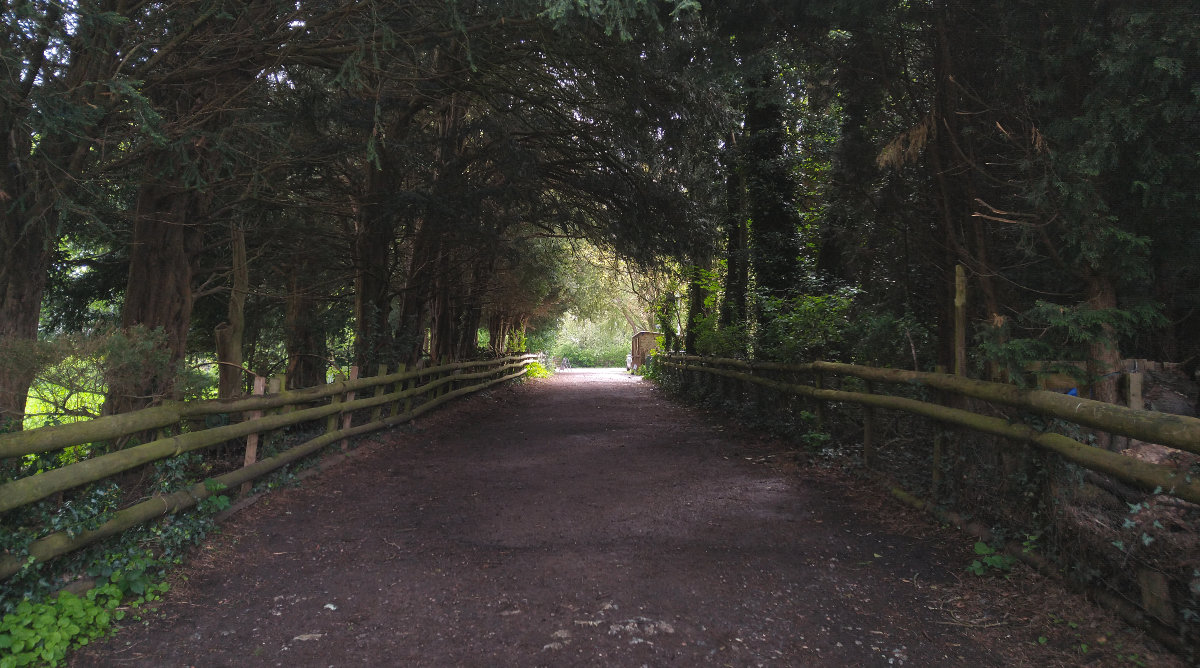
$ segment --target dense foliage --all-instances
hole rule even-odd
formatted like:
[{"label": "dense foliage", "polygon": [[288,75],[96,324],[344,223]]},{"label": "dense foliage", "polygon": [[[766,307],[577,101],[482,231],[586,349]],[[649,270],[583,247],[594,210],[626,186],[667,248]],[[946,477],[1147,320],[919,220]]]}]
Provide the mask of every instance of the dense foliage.
[{"label": "dense foliage", "polygon": [[[1197,15],[1181,5],[1149,6],[1096,2],[1055,8],[1035,3],[867,3],[788,3],[774,11],[746,11],[736,3],[706,3],[707,26],[734,45],[717,66],[740,94],[743,121],[725,141],[725,232],[714,260],[698,267],[691,321],[700,333],[692,348],[701,352],[789,359],[814,355],[920,368],[954,365],[954,272],[961,264],[967,275],[970,373],[1019,380],[1033,360],[1079,360],[1092,380],[1108,376],[1121,356],[1183,362],[1194,369],[1200,356],[1196,327],[1200,241],[1196,224],[1197,120],[1200,90],[1195,84]],[[1113,401],[1112,383],[1094,383],[1097,398]],[[774,220],[786,212],[790,221],[781,229]],[[777,213],[764,199],[787,203]]]},{"label": "dense foliage", "polygon": [[[817,355],[922,367],[953,364],[953,271],[962,264],[970,279],[970,343],[975,372],[1018,378],[1031,359],[1082,360],[1100,378],[1124,355],[1196,363],[1197,272],[1196,15],[1185,7],[1089,3],[1085,10],[1024,3],[668,3],[476,2],[429,0],[351,5],[266,2],[243,8],[212,0],[162,4],[18,2],[3,9],[6,73],[0,115],[6,134],[0,308],[0,410],[13,419],[54,360],[88,357],[87,332],[154,331],[168,367],[104,378],[102,411],[124,410],[183,392],[176,372],[186,363],[218,363],[222,395],[244,392],[250,374],[287,372],[293,387],[321,381],[329,366],[476,356],[482,328],[496,354],[531,327],[550,331],[567,311],[587,319],[580,293],[606,294],[605,279],[580,278],[576,237],[622,257],[639,273],[672,272],[678,285],[649,299],[666,339],[694,351],[786,359]],[[34,352],[34,341],[74,337],[80,352]]]},{"label": "dense foliage", "polygon": [[[419,0],[338,2],[188,0],[166,3],[18,0],[0,10],[0,431],[91,417],[176,398],[244,393],[254,375],[286,374],[290,388],[322,383],[334,367],[410,364],[539,349],[584,364],[620,365],[635,331],[658,330],[665,346],[696,353],[786,361],[824,358],[926,370],[967,357],[969,375],[1025,383],[1035,362],[1072,362],[1095,398],[1115,401],[1114,371],[1123,356],[1200,366],[1200,16],[1188,3],[980,1],[710,0]],[[50,524],[93,521],[72,510],[105,499],[100,488],[74,491],[42,511]],[[75,450],[0,464],[5,480],[87,456]],[[967,282],[965,351],[956,345],[956,274]]]}]

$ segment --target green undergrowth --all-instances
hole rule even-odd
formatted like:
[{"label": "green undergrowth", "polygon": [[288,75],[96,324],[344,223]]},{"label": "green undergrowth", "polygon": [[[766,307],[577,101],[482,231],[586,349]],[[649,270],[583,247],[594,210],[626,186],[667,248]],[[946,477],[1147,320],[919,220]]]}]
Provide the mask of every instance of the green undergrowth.
[{"label": "green undergrowth", "polygon": [[58,666],[69,652],[111,632],[114,623],[131,614],[137,616],[166,592],[170,586],[163,580],[163,563],[144,552],[118,566],[98,566],[89,570],[95,576],[95,586],[80,595],[64,590],[52,598],[38,602],[22,600],[0,620],[0,668],[13,668],[21,666]]},{"label": "green undergrowth", "polygon": [[[204,483],[212,493],[192,512],[180,513],[55,560],[39,563],[29,556],[23,569],[0,584],[0,668],[59,665],[68,653],[112,632],[116,623],[129,616],[139,617],[168,590],[167,571],[182,562],[185,552],[214,529],[214,515],[229,505],[229,497],[219,493],[224,486],[210,479]],[[112,506],[99,503],[88,509],[97,512],[88,522],[72,527],[75,531],[101,523],[111,516]],[[56,524],[52,504],[36,504],[30,509],[45,515],[43,526]],[[25,544],[6,547],[11,554],[28,554],[29,536],[25,534]],[[88,590],[77,593],[64,587],[79,581],[90,584]],[[172,478],[171,471],[158,471],[163,477]]]},{"label": "green undergrowth", "polygon": [[[139,489],[146,494],[169,493],[202,482],[210,493],[192,510],[176,513],[47,562],[38,562],[28,555],[31,543],[55,531],[71,536],[102,526],[125,504],[121,491],[112,480],[91,484],[61,497],[54,497],[9,511],[0,516],[5,528],[0,533],[0,553],[28,560],[19,572],[0,582],[0,668],[60,665],[70,652],[114,631],[119,620],[145,615],[168,589],[168,571],[183,562],[187,553],[216,528],[215,515],[232,504],[223,484],[212,479],[220,470],[200,453],[188,453],[152,464]],[[252,490],[257,493],[297,485],[299,472],[318,463],[321,456],[311,456],[281,468],[257,481]],[[314,436],[307,432],[269,437],[261,454],[265,458],[283,451],[293,442]],[[28,474],[28,465],[18,470],[4,470],[0,479]],[[54,468],[63,464],[54,460],[35,470]],[[323,453],[341,450],[336,443]]]},{"label": "green undergrowth", "polygon": [[526,368],[526,372],[525,377],[533,379],[536,378],[544,378],[552,376],[553,372],[541,363],[537,361],[532,361]]},{"label": "green undergrowth", "polygon": [[975,560],[967,567],[967,571],[979,576],[983,576],[991,574],[1007,574],[1017,562],[1017,558],[1004,553],[982,541],[977,541],[974,546],[975,554],[980,558]]}]

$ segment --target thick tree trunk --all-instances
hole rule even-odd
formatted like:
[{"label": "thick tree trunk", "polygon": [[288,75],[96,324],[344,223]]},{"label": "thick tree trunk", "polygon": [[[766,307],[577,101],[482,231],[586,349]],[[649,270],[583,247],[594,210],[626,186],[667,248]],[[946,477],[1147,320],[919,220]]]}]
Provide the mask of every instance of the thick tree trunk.
[{"label": "thick tree trunk", "polygon": [[711,256],[707,255],[698,259],[699,264],[690,268],[689,275],[687,317],[686,326],[684,334],[684,349],[686,354],[696,354],[696,347],[699,324],[705,318],[710,315],[706,310],[705,303],[709,294],[702,272],[709,270],[711,263]]},{"label": "thick tree trunk", "polygon": [[152,365],[135,375],[123,374],[110,380],[107,412],[125,412],[137,409],[176,395],[175,376],[179,363],[184,359],[193,303],[192,282],[195,263],[203,242],[198,211],[193,208],[194,197],[173,188],[149,182],[142,186],[135,215],[126,292],[122,310],[122,327],[128,331],[139,325],[154,330],[162,329],[167,365]]},{"label": "thick tree trunk", "polygon": [[[197,17],[188,38],[146,75],[176,79],[176,84],[159,86],[149,98],[162,113],[173,143],[159,151],[147,163],[138,196],[125,300],[122,311],[122,326],[127,329],[140,325],[152,329],[163,329],[171,370],[159,369],[140,379],[121,378],[109,388],[108,409],[121,411],[137,409],[159,399],[176,396],[174,367],[184,358],[193,305],[192,282],[196,261],[203,246],[202,228],[220,194],[217,184],[226,178],[229,155],[211,145],[236,117],[232,102],[247,92],[265,63],[276,57],[267,44],[225,38],[229,35],[249,35],[277,30],[277,21],[286,17],[278,5],[259,1],[239,4],[232,12],[207,14]],[[225,193],[229,202],[240,195]]]},{"label": "thick tree trunk", "polygon": [[[111,76],[124,29],[115,22],[89,22],[75,27],[75,44],[109,44],[112,48],[68,49],[51,38],[64,19],[62,3],[29,4],[28,25],[39,24],[37,40],[6,42],[4,94],[0,96],[0,356],[0,431],[20,429],[30,386],[38,370],[32,347],[36,345],[42,302],[56,236],[50,231],[56,227],[57,203],[71,200],[84,169],[95,156],[91,150],[98,126],[62,118],[67,130],[49,134],[36,130],[39,115],[53,113],[32,100],[39,96],[52,101],[55,111],[74,105],[91,110],[109,110],[119,98],[108,93],[107,86],[84,84],[103,81]],[[97,124],[106,118],[98,114]]]},{"label": "thick tree trunk", "polygon": [[444,249],[437,256],[433,295],[430,307],[430,354],[436,363],[444,363],[454,360],[454,313],[452,301],[455,280],[450,276],[451,266],[448,250]]},{"label": "thick tree trunk", "polygon": [[232,262],[229,297],[226,321],[217,326],[214,334],[219,373],[218,398],[231,398],[243,394],[243,342],[245,327],[245,303],[249,285],[249,271],[244,228],[234,223],[231,227],[231,256]]},{"label": "thick tree trunk", "polygon": [[731,142],[726,161],[726,265],[727,271],[724,297],[721,304],[719,325],[725,327],[744,325],[747,313],[747,301],[749,277],[748,246],[748,234],[744,204],[744,183],[737,165],[737,159]]},{"label": "thick tree trunk", "polygon": [[398,357],[412,367],[419,361],[423,353],[429,325],[436,273],[435,269],[441,242],[439,228],[428,218],[415,221],[411,247],[405,274],[404,286],[400,293],[399,319],[394,337]]},{"label": "thick tree trunk", "polygon": [[328,366],[328,354],[325,330],[321,323],[320,302],[303,281],[310,267],[304,259],[299,259],[293,266],[293,272],[289,277],[285,316],[285,343],[288,360],[287,367],[287,389],[295,389],[325,384]]},{"label": "thick tree trunk", "polygon": [[0,267],[0,355],[4,355],[0,362],[0,431],[15,431],[21,428],[28,392],[37,370],[32,348],[36,344],[41,305],[50,259],[43,223],[18,216],[11,207],[3,217],[3,255]]},{"label": "thick tree trunk", "polygon": [[764,295],[776,298],[787,298],[797,292],[798,260],[801,251],[798,241],[798,219],[794,206],[793,184],[784,157],[783,105],[773,90],[776,74],[774,66],[765,64],[763,71],[748,90],[745,117],[746,135],[742,151],[746,180],[747,209],[750,221],[750,257],[757,285]]},{"label": "thick tree trunk", "polygon": [[[1088,376],[1096,380],[1091,388],[1092,398],[1102,402],[1115,404],[1119,402],[1120,358],[1119,344],[1113,327],[1108,324],[1102,324],[1100,337],[1090,344],[1087,367]],[[1116,287],[1110,277],[1093,272],[1087,278],[1087,307],[1099,310],[1117,308],[1117,294]],[[1102,447],[1110,447],[1111,441],[1106,433],[1098,433],[1098,444]]]},{"label": "thick tree trunk", "polygon": [[364,369],[375,363],[396,364],[399,360],[394,359],[394,340],[389,320],[392,291],[392,250],[396,229],[396,217],[388,208],[386,201],[396,181],[389,162],[380,148],[378,165],[368,165],[367,186],[364,202],[359,211],[355,248],[355,341],[356,363]]},{"label": "thick tree trunk", "polygon": [[508,339],[511,333],[515,328],[519,317],[509,314],[494,314],[488,317],[489,348],[495,355],[503,355],[508,353]]},{"label": "thick tree trunk", "polygon": [[429,311],[428,302],[422,297],[427,287],[422,285],[413,285],[402,296],[400,317],[396,335],[397,350],[408,365],[415,365],[425,352],[425,346],[429,324]]},{"label": "thick tree trunk", "polygon": [[932,113],[936,129],[927,152],[935,177],[938,231],[935,241],[941,249],[939,271],[945,289],[939,294],[938,349],[938,364],[949,370],[954,370],[956,361],[956,265],[961,262],[970,262],[970,256],[963,242],[963,233],[960,226],[965,224],[970,211],[970,205],[964,202],[964,189],[959,181],[951,178],[952,173],[961,177],[961,170],[957,169],[957,154],[953,144],[958,130],[958,121],[952,94],[953,59],[950,52],[945,17],[939,15],[936,27],[939,49],[934,68],[935,87]]},{"label": "thick tree trunk", "polygon": [[494,275],[495,260],[488,248],[479,251],[487,256],[468,263],[470,267],[470,273],[463,272],[470,278],[469,282],[465,281],[463,285],[464,292],[458,301],[458,316],[455,320],[456,331],[455,358],[461,360],[474,359],[478,353],[478,332],[483,316],[483,299],[487,292],[488,286]]}]

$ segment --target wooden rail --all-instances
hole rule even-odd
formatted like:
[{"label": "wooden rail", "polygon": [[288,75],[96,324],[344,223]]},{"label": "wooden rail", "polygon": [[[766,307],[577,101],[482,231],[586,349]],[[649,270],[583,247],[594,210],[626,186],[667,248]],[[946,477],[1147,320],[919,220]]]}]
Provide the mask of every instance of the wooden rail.
[{"label": "wooden rail", "polygon": [[[0,435],[0,458],[51,452],[77,445],[109,441],[130,435],[172,427],[191,417],[286,408],[291,409],[230,425],[162,437],[143,444],[93,457],[62,467],[0,484],[0,513],[151,463],[252,435],[325,418],[332,424],[323,434],[275,455],[212,479],[228,488],[248,482],[348,438],[405,422],[445,402],[521,376],[536,355],[521,355],[492,360],[458,363],[352,380],[344,380],[316,387],[233,400],[175,402],[130,413],[104,417],[89,421]],[[99,527],[78,533],[56,532],[38,539],[30,545],[27,558],[0,554],[0,580],[10,577],[30,562],[46,561],[170,513],[193,507],[213,493],[202,483],[168,494],[161,494],[121,510]],[[351,422],[352,412],[372,408],[370,422],[355,426]],[[383,417],[383,406],[392,404],[391,415]],[[343,401],[343,397],[363,397]]]},{"label": "wooden rail", "polygon": [[[819,362],[797,365],[748,362],[739,360],[678,355],[660,356],[655,362],[678,372],[723,377],[821,401],[852,402],[866,407],[900,410],[971,429],[1024,442],[1049,450],[1080,466],[1108,474],[1132,484],[1200,504],[1200,479],[1193,479],[1187,472],[1086,445],[1064,435],[1038,430],[1030,426],[939,404],[875,392],[878,383],[909,384],[1016,407],[1043,417],[1054,418],[1124,436],[1200,454],[1200,419],[1134,409],[1042,390],[1024,390],[1011,385],[974,380],[952,375],[876,368],[839,363]],[[848,376],[867,381],[867,393],[822,388],[822,376]],[[762,375],[774,372],[809,374],[813,379],[813,385],[784,382]],[[864,433],[868,461],[874,425],[867,424]],[[868,412],[868,423],[874,417]]]}]

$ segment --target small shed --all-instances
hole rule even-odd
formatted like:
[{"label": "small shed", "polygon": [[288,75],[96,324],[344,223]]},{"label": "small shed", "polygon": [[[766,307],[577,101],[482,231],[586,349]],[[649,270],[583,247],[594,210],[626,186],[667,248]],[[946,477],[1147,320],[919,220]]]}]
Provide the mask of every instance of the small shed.
[{"label": "small shed", "polygon": [[633,336],[632,340],[631,363],[633,369],[636,369],[643,365],[649,352],[657,348],[657,341],[658,333],[649,331],[641,331]]}]

